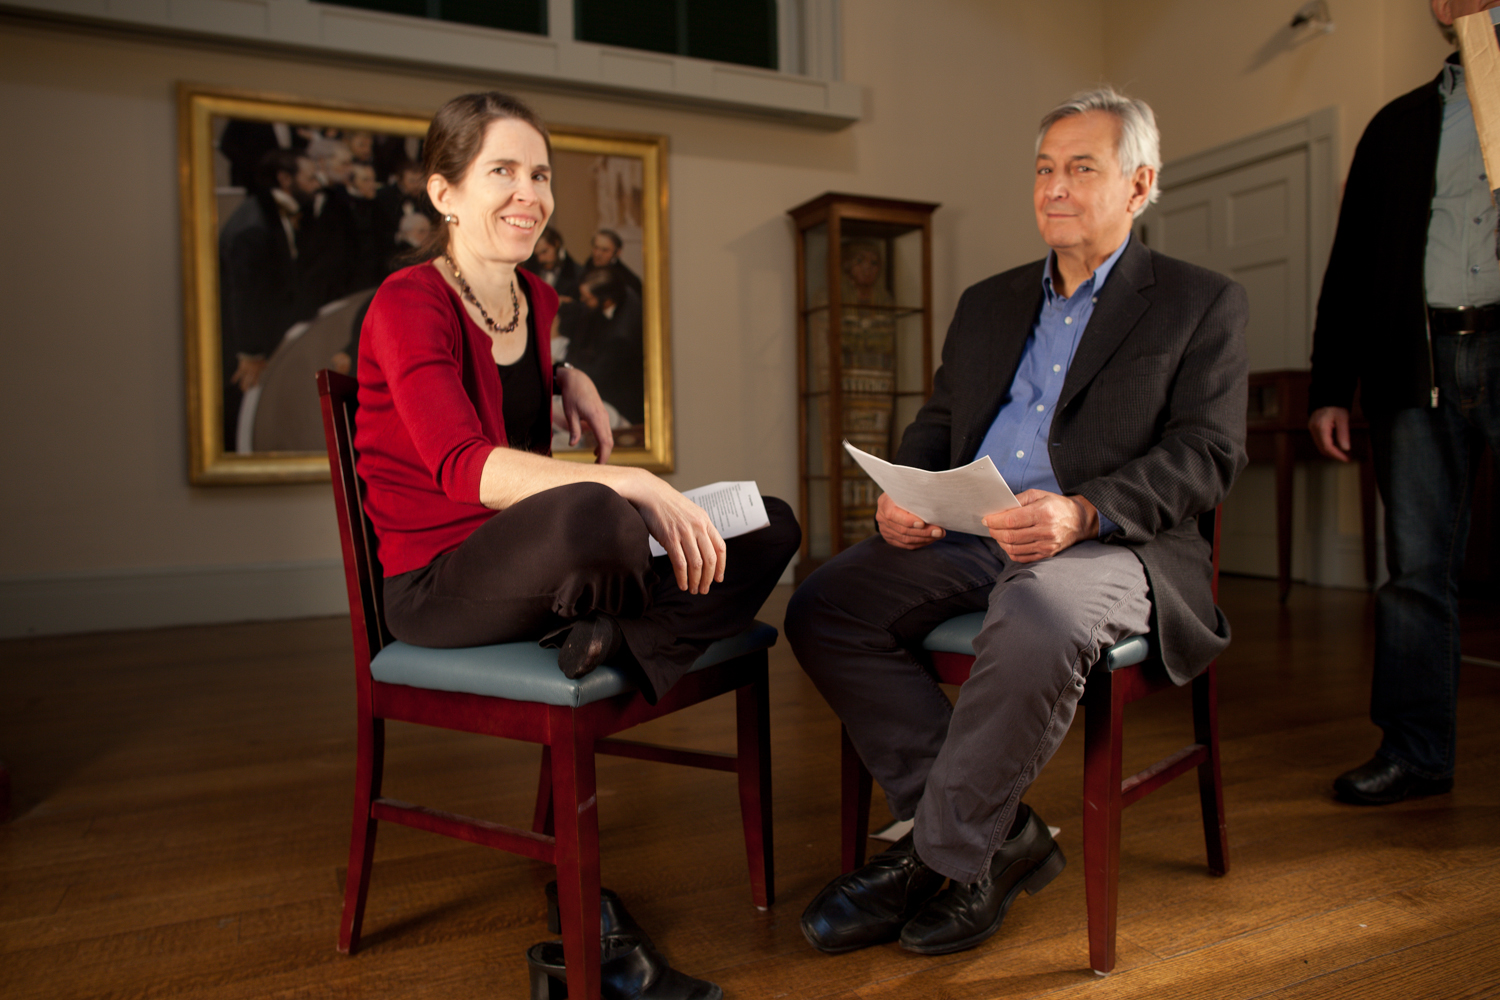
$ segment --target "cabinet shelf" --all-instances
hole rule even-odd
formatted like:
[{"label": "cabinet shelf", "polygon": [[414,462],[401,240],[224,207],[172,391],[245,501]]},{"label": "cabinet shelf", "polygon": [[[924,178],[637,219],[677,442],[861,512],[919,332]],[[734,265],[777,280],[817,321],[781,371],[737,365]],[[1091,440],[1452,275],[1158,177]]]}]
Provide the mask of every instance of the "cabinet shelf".
[{"label": "cabinet shelf", "polygon": [[879,490],[840,446],[844,440],[883,459],[893,458],[902,433],[931,391],[931,215],[938,205],[830,193],[789,211],[797,228],[799,400],[799,502],[804,533],[797,575],[799,580],[836,553],[876,533],[873,518]]}]

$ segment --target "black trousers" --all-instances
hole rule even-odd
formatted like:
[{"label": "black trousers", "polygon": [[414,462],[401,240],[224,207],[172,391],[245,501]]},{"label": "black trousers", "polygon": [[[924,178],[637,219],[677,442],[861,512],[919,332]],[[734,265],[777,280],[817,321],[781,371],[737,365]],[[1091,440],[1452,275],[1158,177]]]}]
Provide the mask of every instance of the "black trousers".
[{"label": "black trousers", "polygon": [[601,484],[580,483],[543,491],[496,513],[466,540],[425,567],[384,580],[385,617],[393,634],[404,642],[427,647],[458,647],[540,639],[594,612],[615,616],[642,673],[642,691],[652,703],[678,680],[712,642],[738,633],[750,624],[800,544],[800,530],[788,505],[774,497],[764,497],[769,526],[727,541],[726,578],[701,596],[679,591],[667,557],[650,557],[647,528],[636,508],[610,488]]}]

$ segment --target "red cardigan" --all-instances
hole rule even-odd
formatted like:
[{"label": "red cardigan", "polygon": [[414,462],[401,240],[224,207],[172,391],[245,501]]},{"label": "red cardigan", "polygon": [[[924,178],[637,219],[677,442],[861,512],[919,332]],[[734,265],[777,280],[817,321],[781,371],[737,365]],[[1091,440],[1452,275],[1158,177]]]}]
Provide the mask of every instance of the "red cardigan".
[{"label": "red cardigan", "polygon": [[[378,537],[380,562],[387,577],[424,567],[439,555],[456,547],[495,512],[479,504],[481,471],[492,449],[506,446],[501,386],[489,336],[468,317],[460,297],[431,264],[420,264],[391,274],[374,296],[362,328],[357,369],[359,387],[355,437],[356,468],[366,487],[364,506]],[[550,425],[552,385],[550,329],[559,304],[554,289],[520,268],[516,274],[528,284],[537,340],[536,349],[549,408],[543,417]]]}]

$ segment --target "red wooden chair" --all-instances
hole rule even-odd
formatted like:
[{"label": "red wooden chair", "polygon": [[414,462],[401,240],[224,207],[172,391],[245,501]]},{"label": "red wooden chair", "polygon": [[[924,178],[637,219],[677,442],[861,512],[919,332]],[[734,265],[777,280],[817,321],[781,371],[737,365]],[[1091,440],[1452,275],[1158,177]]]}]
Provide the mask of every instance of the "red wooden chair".
[{"label": "red wooden chair", "polygon": [[[394,641],[384,627],[380,569],[373,532],[361,506],[363,485],[354,471],[353,440],[356,382],[326,369],[317,375],[351,609],[357,702],[357,775],[348,872],[338,948],[348,954],[357,950],[378,821],[393,822],[508,851],[557,866],[560,911],[570,997],[595,1000],[600,996],[600,882],[595,753],[604,753],[737,773],[754,905],[767,908],[774,900],[767,650],[777,639],[776,629],[762,623],[711,647],[688,674],[652,707],[622,673],[606,665],[573,682],[558,671],[555,652],[527,642],[463,649],[425,649]],[[381,797],[385,721],[395,720],[534,742],[542,745],[541,771],[532,829],[521,829]],[[737,696],[737,754],[697,752],[606,738],[619,731],[731,691]]]},{"label": "red wooden chair", "polygon": [[[1197,768],[1209,870],[1217,876],[1228,872],[1228,854],[1218,736],[1216,663],[1191,682],[1195,742],[1128,778],[1121,775],[1124,705],[1175,686],[1154,654],[1147,637],[1136,636],[1113,645],[1090,673],[1082,700],[1085,716],[1084,808],[1083,813],[1084,861],[1091,967],[1102,975],[1115,967],[1121,814],[1123,809],[1189,771]],[[842,863],[846,872],[864,863],[872,780],[844,730],[842,741]],[[974,662],[972,642],[983,622],[984,613],[973,613],[945,622],[923,642],[939,680],[960,686],[968,677]],[[1212,592],[1217,600],[1219,561],[1219,511],[1199,517],[1199,528],[1212,544]]]}]

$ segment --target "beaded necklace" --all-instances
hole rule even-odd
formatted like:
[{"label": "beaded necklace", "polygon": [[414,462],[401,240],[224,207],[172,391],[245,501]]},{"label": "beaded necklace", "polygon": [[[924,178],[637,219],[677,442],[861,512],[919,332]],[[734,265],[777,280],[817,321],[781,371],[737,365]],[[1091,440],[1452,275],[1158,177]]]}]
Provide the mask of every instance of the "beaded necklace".
[{"label": "beaded necklace", "polygon": [[503,326],[496,322],[487,312],[479,301],[466,281],[451,256],[444,254],[443,259],[451,269],[465,299],[478,310],[489,329],[495,334],[506,334],[516,330],[519,320],[519,303],[514,278],[510,281],[510,296],[513,308],[513,316],[509,324]]}]

